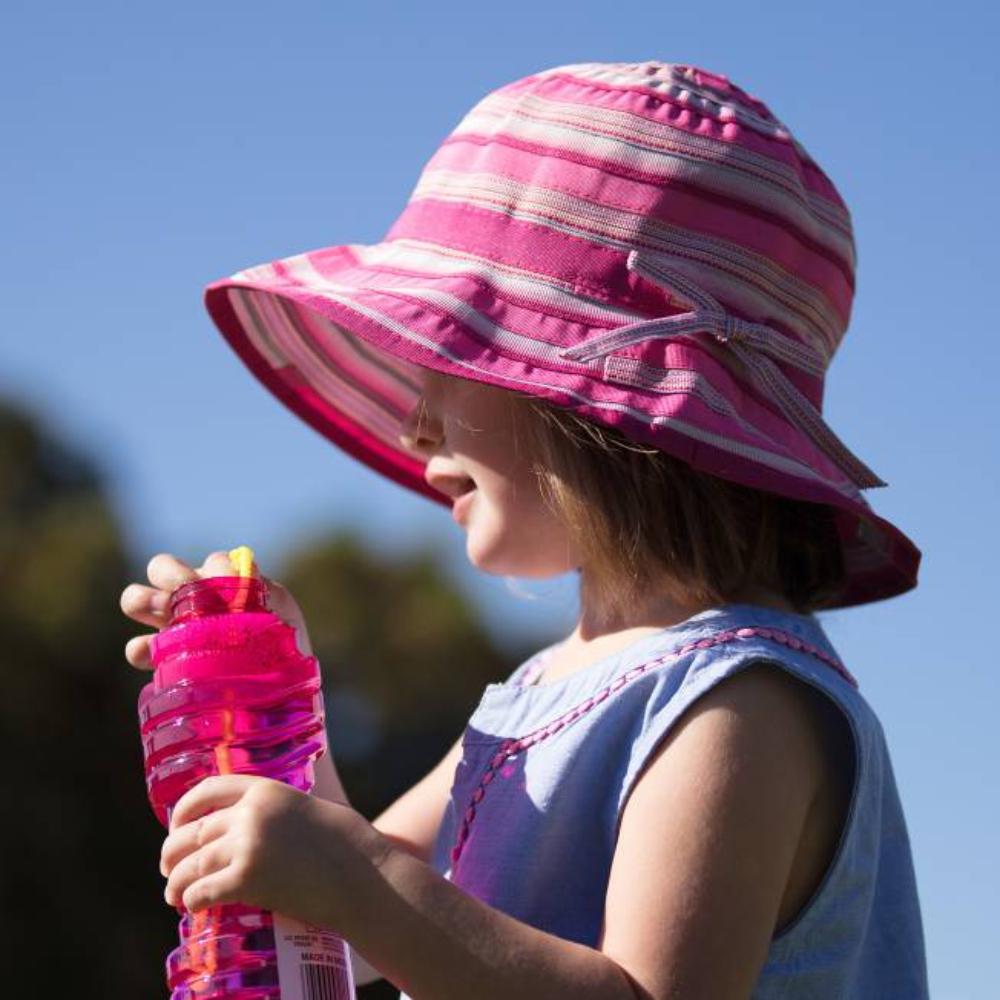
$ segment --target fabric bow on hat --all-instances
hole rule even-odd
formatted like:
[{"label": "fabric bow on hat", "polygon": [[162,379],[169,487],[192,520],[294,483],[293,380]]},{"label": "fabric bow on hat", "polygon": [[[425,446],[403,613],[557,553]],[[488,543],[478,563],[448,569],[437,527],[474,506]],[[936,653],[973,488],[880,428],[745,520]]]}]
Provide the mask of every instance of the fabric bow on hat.
[{"label": "fabric bow on hat", "polygon": [[[381,241],[372,244],[340,243],[247,268],[208,286],[205,303],[220,330],[258,378],[320,434],[385,476],[443,505],[451,501],[425,481],[426,457],[407,445],[401,427],[420,397],[422,368],[533,396],[669,454],[706,474],[779,496],[831,507],[843,559],[844,585],[827,606],[845,607],[902,593],[915,585],[920,551],[897,527],[874,512],[861,490],[886,484],[842,444],[820,414],[826,369],[848,328],[855,287],[855,249],[850,212],[831,180],[770,107],[723,76],[694,66],[653,60],[636,63],[580,63],[545,69],[500,87],[477,101],[428,159],[404,209]],[[675,367],[652,365],[657,338],[668,342]],[[657,318],[663,291],[688,311]]]},{"label": "fabric bow on hat", "polygon": [[632,249],[626,260],[629,268],[691,306],[690,312],[628,324],[559,352],[562,358],[583,363],[604,357],[606,374],[610,352],[643,341],[708,333],[727,346],[743,364],[754,385],[827,453],[859,488],[882,487],[888,485],[849,450],[825,422],[817,409],[794,387],[771,358],[789,364],[811,375],[822,378],[826,371],[823,359],[807,346],[796,342],[765,325],[744,320],[725,311],[714,298],[650,253]]}]

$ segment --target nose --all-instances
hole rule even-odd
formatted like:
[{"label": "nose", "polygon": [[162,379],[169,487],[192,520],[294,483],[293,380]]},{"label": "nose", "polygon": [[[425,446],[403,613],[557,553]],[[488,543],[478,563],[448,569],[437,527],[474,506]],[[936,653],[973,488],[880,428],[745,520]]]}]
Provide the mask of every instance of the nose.
[{"label": "nose", "polygon": [[440,441],[441,435],[441,425],[439,421],[431,417],[427,409],[425,399],[421,397],[402,423],[399,438],[401,445],[409,451],[430,453],[435,449]]}]

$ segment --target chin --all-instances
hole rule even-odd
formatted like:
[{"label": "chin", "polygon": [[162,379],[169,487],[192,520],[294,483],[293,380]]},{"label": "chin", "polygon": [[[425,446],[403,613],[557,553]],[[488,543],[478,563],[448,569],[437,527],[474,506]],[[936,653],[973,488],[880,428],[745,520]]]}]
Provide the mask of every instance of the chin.
[{"label": "chin", "polygon": [[536,550],[523,551],[523,536],[520,540],[522,551],[517,553],[512,547],[506,547],[498,541],[490,546],[477,541],[471,533],[467,538],[466,552],[469,562],[478,569],[489,574],[497,576],[510,576],[528,579],[546,579],[558,576],[576,569],[576,560],[569,558],[546,558],[545,553]]}]

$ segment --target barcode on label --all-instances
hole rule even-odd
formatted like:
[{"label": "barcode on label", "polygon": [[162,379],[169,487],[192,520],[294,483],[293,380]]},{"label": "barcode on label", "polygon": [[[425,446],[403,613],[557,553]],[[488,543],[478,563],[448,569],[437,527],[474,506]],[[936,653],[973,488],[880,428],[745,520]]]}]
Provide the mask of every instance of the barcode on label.
[{"label": "barcode on label", "polygon": [[349,945],[327,928],[305,923],[283,915],[275,913],[273,917],[278,974],[281,1000],[355,1000],[355,995]]},{"label": "barcode on label", "polygon": [[351,980],[340,967],[310,963],[301,965],[301,979],[303,1000],[346,1000],[353,997]]}]

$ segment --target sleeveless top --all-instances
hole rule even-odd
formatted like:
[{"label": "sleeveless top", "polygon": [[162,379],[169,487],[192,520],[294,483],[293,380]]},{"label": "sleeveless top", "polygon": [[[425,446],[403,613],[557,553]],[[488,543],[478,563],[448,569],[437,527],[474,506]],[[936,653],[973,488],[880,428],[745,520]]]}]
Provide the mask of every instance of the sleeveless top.
[{"label": "sleeveless top", "polygon": [[727,604],[647,636],[569,676],[544,685],[531,686],[549,656],[561,643],[550,645],[521,664],[505,682],[488,685],[463,734],[463,751],[434,850],[433,868],[469,894],[527,924],[572,941],[597,948],[620,814],[643,766],[688,707],[720,681],[761,660],[777,665],[827,695],[849,721],[855,753],[855,771],[848,815],[831,864],[809,902],[774,938],[751,996],[752,1000],[871,1000],[922,1000],[928,993],[922,921],[907,829],[881,724],[815,618],[746,604]]}]

